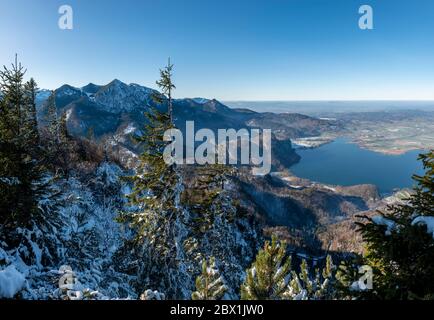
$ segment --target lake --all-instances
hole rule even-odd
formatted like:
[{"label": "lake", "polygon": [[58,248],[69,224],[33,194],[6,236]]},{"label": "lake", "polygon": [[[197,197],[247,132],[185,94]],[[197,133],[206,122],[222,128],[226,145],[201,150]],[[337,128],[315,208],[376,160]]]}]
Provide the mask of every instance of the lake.
[{"label": "lake", "polygon": [[411,151],[401,155],[388,155],[363,149],[344,138],[339,138],[333,142],[314,149],[298,149],[296,152],[302,157],[299,163],[291,167],[291,171],[297,176],[321,183],[346,186],[360,184],[373,184],[377,186],[381,194],[388,194],[393,193],[394,189],[412,187],[415,182],[410,178],[414,174],[423,174],[423,168],[421,162],[417,160],[418,156],[422,151]]}]

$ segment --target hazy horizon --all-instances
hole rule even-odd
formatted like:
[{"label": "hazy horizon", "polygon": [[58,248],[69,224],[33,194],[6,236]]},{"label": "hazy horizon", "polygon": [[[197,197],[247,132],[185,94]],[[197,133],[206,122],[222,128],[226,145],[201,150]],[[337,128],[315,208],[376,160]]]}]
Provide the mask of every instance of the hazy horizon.
[{"label": "hazy horizon", "polygon": [[412,110],[413,111],[434,111],[434,101],[420,101],[415,100],[411,101],[385,100],[361,100],[355,101],[345,100],[331,100],[317,101],[299,100],[297,101],[221,101],[225,104],[232,108],[246,108],[258,112],[272,112],[277,113],[294,112],[308,114],[318,115],[330,113],[355,112],[398,111]]},{"label": "hazy horizon", "polygon": [[160,70],[170,56],[175,66],[176,97],[214,97],[219,100],[236,101],[374,100],[434,100],[434,22],[431,14],[434,10],[434,2],[426,0],[413,1],[405,0],[370,0],[369,4],[373,11],[374,30],[359,29],[359,8],[363,3],[357,0],[334,0],[333,5],[325,1],[222,0],[217,2],[194,0],[180,2],[171,0],[151,1],[85,1],[71,0],[67,3],[73,10],[73,30],[61,30],[58,25],[60,6],[66,4],[61,0],[32,1],[26,0],[0,0],[0,37],[4,40],[0,54],[0,64],[9,65],[16,52],[30,75],[35,78],[41,88],[56,88],[66,82],[77,87],[84,80],[95,83],[107,83],[117,76],[127,83],[137,83],[153,87]]},{"label": "hazy horizon", "polygon": [[[249,102],[258,103],[361,103],[425,103],[434,104],[434,98],[430,100],[418,99],[405,100],[393,99],[394,98],[386,99],[362,99],[358,100],[344,99],[321,99],[317,100],[315,99],[285,100],[272,100],[274,99],[266,100],[252,100],[248,99],[232,100],[220,99],[216,97],[194,96],[188,96],[180,97],[176,96],[176,90],[175,93],[175,99],[192,99],[199,98],[210,99],[208,100],[214,99],[218,100],[223,103],[251,103]],[[87,82],[85,81],[79,85],[75,86],[67,82],[63,83],[61,86],[54,88],[40,88],[40,90],[55,90],[65,85],[71,86],[75,88],[80,89],[88,85],[106,86],[112,82],[117,80],[124,83],[128,85],[135,84],[149,88],[153,89],[158,90],[156,85],[150,86],[138,83],[130,83],[122,81],[123,80],[116,77],[112,80],[105,84],[100,84],[92,82]]]}]

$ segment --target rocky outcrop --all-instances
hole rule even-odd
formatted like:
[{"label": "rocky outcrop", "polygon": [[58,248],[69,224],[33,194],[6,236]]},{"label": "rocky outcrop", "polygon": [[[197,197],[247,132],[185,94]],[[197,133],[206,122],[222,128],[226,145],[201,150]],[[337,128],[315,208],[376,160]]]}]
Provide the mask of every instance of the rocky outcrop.
[{"label": "rocky outcrop", "polygon": [[274,174],[263,177],[254,177],[247,174],[243,174],[238,177],[242,196],[264,220],[265,230],[278,230],[283,237],[292,244],[293,249],[297,249],[314,254],[320,254],[323,250],[350,251],[359,251],[360,240],[355,230],[354,219],[356,214],[374,209],[381,203],[377,188],[371,185],[364,185],[345,187],[327,186],[284,174]]}]

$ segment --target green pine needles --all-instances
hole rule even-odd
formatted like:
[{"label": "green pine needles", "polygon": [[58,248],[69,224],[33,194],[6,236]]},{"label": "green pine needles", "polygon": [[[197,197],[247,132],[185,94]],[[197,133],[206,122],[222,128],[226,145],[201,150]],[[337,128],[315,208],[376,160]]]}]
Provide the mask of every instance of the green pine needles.
[{"label": "green pine needles", "polygon": [[276,237],[273,237],[271,243],[270,241],[266,241],[263,249],[258,252],[256,259],[253,263],[251,268],[247,270],[247,277],[241,288],[241,299],[246,300],[273,300],[282,298],[287,286],[287,277],[291,269],[291,258],[286,258],[286,247],[285,243],[279,243]]},{"label": "green pine needles", "polygon": [[161,89],[162,93],[167,96],[168,102],[168,113],[169,119],[171,124],[173,124],[173,114],[172,95],[172,91],[177,88],[176,87],[173,82],[172,80],[173,74],[173,67],[175,67],[171,63],[169,57],[167,67],[160,69],[160,79],[156,81],[157,86]]},{"label": "green pine needles", "polygon": [[32,79],[24,83],[25,70],[16,58],[10,70],[6,66],[0,72],[0,225],[5,228],[13,229],[18,226],[27,226],[31,219],[40,212],[37,205],[37,201],[46,189],[46,184],[41,182],[46,170],[42,164],[43,156],[42,150],[39,144],[39,135],[36,116],[36,105],[35,101],[37,89],[36,82]]},{"label": "green pine needles", "polygon": [[274,236],[271,241],[266,241],[263,249],[259,251],[251,268],[247,270],[247,276],[245,281],[241,288],[241,299],[246,300],[315,300],[334,299],[337,294],[335,289],[336,277],[336,268],[333,263],[331,256],[327,256],[324,268],[321,271],[318,267],[313,274],[310,271],[306,260],[302,260],[299,273],[292,269],[291,257],[287,255],[286,248],[286,243],[278,241]]},{"label": "green pine needles", "polygon": [[131,215],[130,213],[122,214],[121,217],[130,219],[130,224],[132,228],[136,230],[136,240],[141,241],[147,239],[163,253],[166,253],[170,246],[167,238],[169,230],[167,229],[173,219],[175,219],[178,212],[177,200],[180,189],[180,179],[174,167],[166,164],[163,158],[163,153],[164,147],[168,144],[163,139],[164,132],[172,127],[170,121],[168,114],[154,109],[146,114],[149,121],[145,129],[145,134],[136,138],[137,142],[143,143],[144,149],[143,153],[139,157],[140,162],[137,168],[134,176],[129,177],[129,181],[133,184],[133,191],[128,197],[130,204],[138,209],[138,212]]},{"label": "green pine needles", "polygon": [[357,298],[382,299],[432,299],[434,295],[434,241],[433,237],[434,219],[434,150],[420,156],[426,173],[422,176],[414,176],[417,185],[409,199],[401,204],[389,206],[385,212],[379,212],[379,216],[373,217],[363,216],[365,223],[358,223],[359,229],[366,244],[366,251],[361,263],[370,266],[373,271],[373,290],[367,290],[353,293]]},{"label": "green pine needles", "polygon": [[204,260],[202,264],[202,273],[197,277],[195,282],[196,286],[196,290],[192,294],[192,300],[217,300],[221,299],[227,290],[223,279],[220,275],[215,263],[215,260],[212,256],[209,261]]}]

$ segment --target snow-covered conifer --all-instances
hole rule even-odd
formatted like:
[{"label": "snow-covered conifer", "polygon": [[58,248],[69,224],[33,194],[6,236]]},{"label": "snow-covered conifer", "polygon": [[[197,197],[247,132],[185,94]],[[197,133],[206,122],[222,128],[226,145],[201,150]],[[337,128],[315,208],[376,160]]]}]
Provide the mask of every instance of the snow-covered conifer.
[{"label": "snow-covered conifer", "polygon": [[281,299],[286,289],[288,278],[291,268],[291,258],[286,256],[286,244],[283,242],[279,242],[276,237],[273,237],[271,242],[266,241],[263,249],[260,250],[251,268],[247,270],[247,276],[245,281],[241,288],[241,298],[245,300],[274,300]]},{"label": "snow-covered conifer", "polygon": [[217,300],[222,298],[225,293],[227,289],[221,276],[216,266],[215,259],[214,257],[210,257],[209,263],[205,259],[202,264],[202,273],[197,277],[195,282],[196,286],[196,290],[192,294],[192,300]]}]

